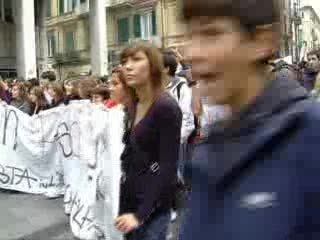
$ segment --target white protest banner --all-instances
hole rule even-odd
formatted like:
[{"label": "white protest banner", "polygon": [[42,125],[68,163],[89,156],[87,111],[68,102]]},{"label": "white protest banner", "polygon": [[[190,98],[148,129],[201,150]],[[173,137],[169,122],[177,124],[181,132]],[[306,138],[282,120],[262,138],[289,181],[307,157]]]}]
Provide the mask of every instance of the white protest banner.
[{"label": "white protest banner", "polygon": [[120,171],[120,157],[123,147],[121,140],[123,131],[123,111],[119,108],[112,110],[107,110],[87,102],[77,101],[67,106],[63,106],[42,112],[38,115],[31,117],[10,106],[0,105],[0,188],[10,189],[30,193],[44,193],[49,190],[57,190],[65,184],[66,192],[64,198],[65,212],[70,215],[70,223],[72,231],[77,238],[87,240],[103,239],[110,240],[117,240],[122,238],[120,233],[115,230],[113,223],[118,210]]}]

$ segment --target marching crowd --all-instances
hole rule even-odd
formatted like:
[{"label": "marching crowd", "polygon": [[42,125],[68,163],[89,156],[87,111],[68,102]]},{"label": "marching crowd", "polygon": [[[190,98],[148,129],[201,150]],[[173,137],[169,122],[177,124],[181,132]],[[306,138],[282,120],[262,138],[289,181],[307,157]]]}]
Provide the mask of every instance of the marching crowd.
[{"label": "marching crowd", "polygon": [[[53,72],[42,73],[41,80],[33,79],[25,81],[21,79],[10,79],[0,80],[0,101],[10,105],[31,116],[47,110],[79,100],[89,100],[93,103],[109,109],[122,104],[126,112],[125,123],[125,132],[123,139],[125,146],[121,159],[122,165],[121,192],[119,217],[115,221],[115,226],[130,239],[148,239],[154,235],[163,236],[160,240],[167,237],[169,223],[181,218],[181,201],[190,189],[184,176],[184,164],[190,158],[194,144],[201,140],[200,119],[195,112],[201,112],[200,101],[194,101],[192,90],[197,88],[197,83],[192,80],[191,73],[191,64],[186,63],[177,49],[169,49],[162,51],[148,44],[139,44],[124,50],[121,56],[121,64],[112,71],[109,79],[100,79],[93,76],[76,76],[69,78],[62,82],[57,80]],[[45,195],[49,198],[55,198],[63,195],[63,192],[49,191]],[[145,181],[149,184],[148,189],[145,188]],[[178,197],[178,191],[183,194]],[[203,117],[203,122],[207,121]],[[143,222],[143,227],[139,227]]]},{"label": "marching crowd", "polygon": [[[150,45],[144,43],[135,45],[124,50],[121,56],[121,63],[117,68],[113,69],[109,79],[100,79],[93,76],[79,76],[69,78],[62,82],[57,81],[53,72],[45,72],[40,80],[36,79],[25,81],[21,79],[13,79],[0,80],[0,100],[15,107],[21,111],[31,116],[43,111],[63,105],[68,105],[70,101],[89,100],[94,104],[98,104],[109,109],[119,105],[124,105],[126,113],[125,124],[126,128],[123,140],[125,147],[121,157],[123,175],[121,179],[121,192],[119,216],[115,221],[115,226],[131,240],[152,239],[153,236],[159,236],[155,239],[166,239],[170,222],[176,220],[178,211],[180,218],[184,208],[177,198],[183,198],[182,201],[186,200],[191,188],[190,182],[191,174],[185,172],[185,167],[192,158],[194,146],[206,138],[209,133],[208,127],[230,117],[231,111],[227,105],[209,105],[207,98],[199,94],[199,82],[193,79],[191,73],[191,64],[187,63],[177,49],[169,49],[162,51]],[[313,51],[307,54],[307,61],[297,65],[291,65],[281,60],[269,62],[269,70],[279,77],[286,77],[298,82],[314,97],[320,98],[320,51]],[[47,197],[54,198],[60,195],[47,193]],[[178,196],[178,191],[183,191],[182,196]],[[148,188],[144,186],[148,181]]]}]

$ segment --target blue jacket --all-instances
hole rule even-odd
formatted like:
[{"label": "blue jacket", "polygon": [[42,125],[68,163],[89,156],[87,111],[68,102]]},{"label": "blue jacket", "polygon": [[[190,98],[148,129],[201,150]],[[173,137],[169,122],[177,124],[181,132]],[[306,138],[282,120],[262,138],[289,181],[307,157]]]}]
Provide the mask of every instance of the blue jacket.
[{"label": "blue jacket", "polygon": [[318,74],[319,73],[315,72],[311,69],[306,68],[304,72],[303,73],[302,80],[302,84],[307,90],[309,92],[313,90],[315,85],[316,79]]},{"label": "blue jacket", "polygon": [[262,95],[258,98],[243,111],[223,126],[217,127],[212,130],[207,142],[197,148],[192,167],[191,217],[187,221],[183,229],[181,240],[296,240],[320,239],[320,107],[307,98],[307,92],[295,81],[289,81],[285,79],[278,79],[271,82]]}]

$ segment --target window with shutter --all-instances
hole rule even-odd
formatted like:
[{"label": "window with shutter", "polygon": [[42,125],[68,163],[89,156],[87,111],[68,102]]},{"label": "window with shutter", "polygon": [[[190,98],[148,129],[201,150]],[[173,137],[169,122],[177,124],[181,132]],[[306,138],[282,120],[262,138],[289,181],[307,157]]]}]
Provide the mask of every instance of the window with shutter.
[{"label": "window with shutter", "polygon": [[70,52],[75,50],[74,34],[74,32],[70,31],[69,31],[65,33],[65,50],[66,52]]},{"label": "window with shutter", "polygon": [[56,44],[56,37],[55,32],[49,32],[47,33],[48,37],[48,56],[50,57],[54,55],[55,55],[57,47]]},{"label": "window with shutter", "polygon": [[77,6],[77,0],[72,0],[72,9],[74,10]]},{"label": "window with shutter", "polygon": [[0,22],[1,20],[4,21],[4,11],[3,4],[3,0],[0,0]]},{"label": "window with shutter", "polygon": [[49,0],[47,4],[47,17],[51,17],[52,16],[51,11],[52,13],[52,2],[53,1]]},{"label": "window with shutter", "polygon": [[127,18],[122,18],[118,20],[118,40],[120,43],[127,42],[129,39],[129,19]]},{"label": "window with shutter", "polygon": [[52,50],[51,48],[52,52],[52,55],[55,55],[56,53],[56,38],[54,34],[52,34],[51,38]]},{"label": "window with shutter", "polygon": [[157,34],[157,30],[156,17],[156,13],[153,9],[152,14],[152,35],[156,35]]},{"label": "window with shutter", "polygon": [[59,15],[63,15],[64,13],[64,0],[59,0]]},{"label": "window with shutter", "polygon": [[134,26],[134,37],[136,38],[140,38],[141,36],[141,16],[139,14],[135,14],[133,18]]},{"label": "window with shutter", "polygon": [[4,8],[4,17],[5,21],[9,23],[13,23],[14,22],[13,13],[13,8],[12,4],[13,4],[12,0],[4,0],[3,6]]}]

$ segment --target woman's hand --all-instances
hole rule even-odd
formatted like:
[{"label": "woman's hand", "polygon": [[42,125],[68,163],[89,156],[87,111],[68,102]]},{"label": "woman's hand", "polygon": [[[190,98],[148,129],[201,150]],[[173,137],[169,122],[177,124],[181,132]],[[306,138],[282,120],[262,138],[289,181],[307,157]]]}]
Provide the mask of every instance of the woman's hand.
[{"label": "woman's hand", "polygon": [[139,222],[137,218],[136,218],[134,214],[124,214],[120,216],[115,220],[115,225],[117,229],[121,232],[125,233],[126,234],[132,231],[137,228],[138,228],[139,224]]},{"label": "woman's hand", "polygon": [[9,88],[7,83],[5,83],[2,79],[0,82],[0,89],[2,87],[4,90],[8,90]]}]

